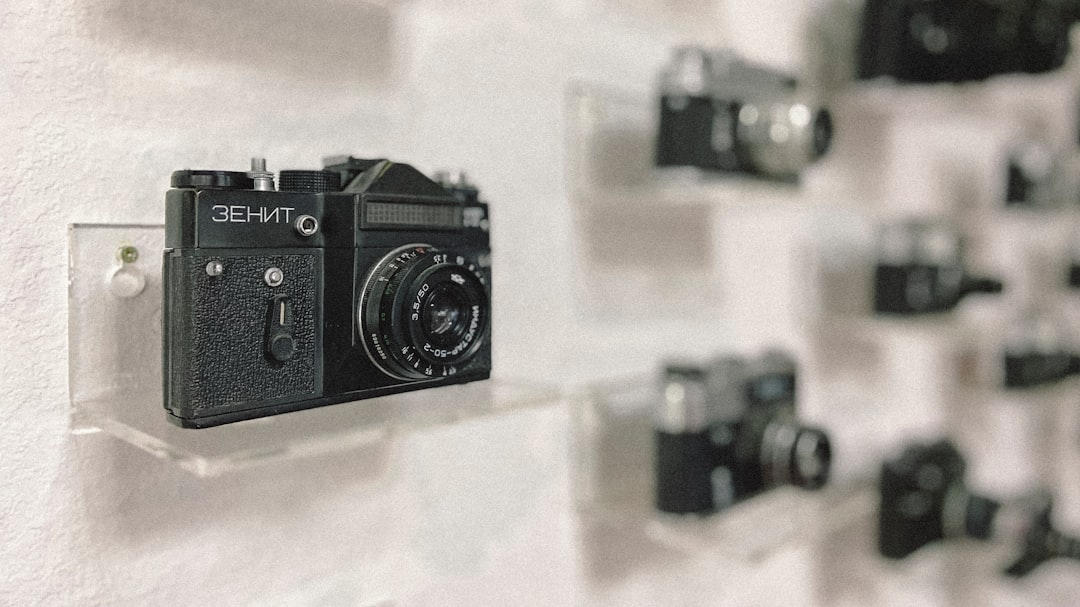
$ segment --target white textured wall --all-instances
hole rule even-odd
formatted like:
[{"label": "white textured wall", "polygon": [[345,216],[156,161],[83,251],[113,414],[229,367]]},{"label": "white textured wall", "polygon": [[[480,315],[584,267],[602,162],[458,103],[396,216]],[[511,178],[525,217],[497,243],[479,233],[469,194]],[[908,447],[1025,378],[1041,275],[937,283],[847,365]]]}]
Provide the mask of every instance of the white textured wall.
[{"label": "white textured wall", "polygon": [[[423,431],[385,443],[204,480],[104,435],[69,435],[67,382],[66,225],[75,222],[160,223],[169,173],[178,167],[243,169],[250,155],[266,155],[273,169],[315,167],[326,153],[385,156],[427,169],[464,168],[493,205],[496,375],[505,378],[534,377],[556,384],[653,368],[659,353],[798,342],[799,317],[792,313],[806,278],[794,253],[823,217],[791,190],[747,190],[756,196],[705,214],[712,222],[710,274],[721,288],[723,317],[601,318],[578,309],[581,246],[566,180],[567,88],[573,82],[646,92],[672,43],[731,41],[756,59],[792,68],[817,65],[802,52],[808,14],[828,2],[685,0],[531,0],[363,2],[356,0],[215,2],[211,0],[5,0],[0,6],[0,212],[5,233],[0,243],[0,394],[0,604],[343,604],[573,604],[583,602],[582,544],[572,516],[566,410],[554,407]],[[854,105],[867,129],[845,136],[847,155],[880,171],[839,184],[836,171],[808,180],[809,199],[847,206],[888,182],[889,153],[924,167],[918,140],[887,139],[919,121],[888,123],[876,108]],[[917,175],[901,181],[912,193],[934,190]]]},{"label": "white textured wall", "polygon": [[[172,170],[183,167],[242,169],[251,155],[266,155],[273,169],[317,166],[323,155],[343,152],[409,161],[426,170],[456,166],[467,170],[493,205],[499,375],[556,377],[563,347],[575,335],[554,329],[576,320],[567,299],[570,229],[562,178],[564,92],[568,81],[583,80],[637,86],[650,81],[672,42],[685,36],[709,40],[720,14],[712,2],[498,1],[367,3],[354,0],[216,2],[209,0],[12,0],[0,3],[0,211],[6,231],[0,247],[3,346],[0,351],[0,545],[0,604],[372,604],[387,598],[406,604],[572,604],[576,572],[567,479],[565,414],[558,407],[418,433],[393,443],[202,481],[105,435],[69,436],[67,386],[66,225],[73,222],[162,222],[162,198]],[[709,18],[688,17],[688,9],[705,10]]]}]

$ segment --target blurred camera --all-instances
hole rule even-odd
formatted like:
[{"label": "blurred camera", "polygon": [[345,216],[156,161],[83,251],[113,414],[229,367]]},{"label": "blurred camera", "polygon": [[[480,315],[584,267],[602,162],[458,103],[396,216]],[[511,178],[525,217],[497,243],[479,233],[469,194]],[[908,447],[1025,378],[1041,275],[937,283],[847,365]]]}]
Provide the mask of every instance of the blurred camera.
[{"label": "blurred camera", "polygon": [[254,159],[251,171],[183,170],[174,172],[166,200],[166,249],[164,255],[164,404],[170,420],[183,427],[200,428],[336,403],[489,378],[491,366],[488,210],[475,188],[462,180],[440,184],[406,164],[347,157],[329,160],[324,170],[280,171],[277,189],[262,159]]},{"label": "blurred camera", "polygon": [[1079,17],[1076,0],[1019,0],[1004,2],[993,0],[957,0],[946,2],[927,0],[866,0],[858,48],[857,76],[863,80],[886,76],[902,81],[927,83],[981,80],[1001,73],[1043,73],[1060,67],[1069,51],[1068,28]]},{"label": "blurred camera", "polygon": [[964,484],[965,462],[954,446],[946,440],[931,444],[909,446],[898,458],[883,463],[880,481],[880,500],[878,535],[878,547],[881,554],[890,558],[902,558],[931,542],[947,538],[970,537],[984,539],[990,537],[993,519],[1000,505],[995,501],[971,495]]},{"label": "blurred camera", "polygon": [[692,364],[671,364],[666,367],[663,379],[662,400],[657,409],[656,428],[656,507],[662,511],[676,513],[706,513],[722,509],[771,488],[783,485],[792,485],[808,489],[818,489],[827,481],[831,460],[831,448],[827,435],[820,430],[800,425],[795,412],[795,363],[788,355],[778,352],[771,352],[750,360],[731,357],[719,358],[704,366]]},{"label": "blurred camera", "polygon": [[999,280],[970,276],[964,266],[961,238],[954,228],[942,223],[917,221],[906,221],[881,226],[877,238],[877,257],[874,275],[874,311],[879,314],[910,315],[944,312],[952,309],[966,296],[975,293],[999,293],[1003,287]]},{"label": "blurred camera", "polygon": [[933,443],[909,445],[899,457],[883,464],[879,487],[880,499],[878,533],[878,550],[886,558],[900,559],[937,540],[965,538],[1001,540],[1019,545],[1020,556],[1004,570],[1007,575],[1018,577],[1025,575],[1047,560],[1058,558],[1080,559],[1080,542],[1054,529],[1051,517],[1052,501],[1048,495],[1039,493],[1006,503],[972,494],[964,483],[965,460],[948,440]]},{"label": "blurred camera", "polygon": [[794,180],[803,168],[826,154],[832,141],[833,123],[828,111],[799,96],[794,78],[747,62],[729,51],[685,46],[676,50],[673,59],[660,77],[660,116],[655,160],[658,167],[682,166],[745,173],[782,180]]}]

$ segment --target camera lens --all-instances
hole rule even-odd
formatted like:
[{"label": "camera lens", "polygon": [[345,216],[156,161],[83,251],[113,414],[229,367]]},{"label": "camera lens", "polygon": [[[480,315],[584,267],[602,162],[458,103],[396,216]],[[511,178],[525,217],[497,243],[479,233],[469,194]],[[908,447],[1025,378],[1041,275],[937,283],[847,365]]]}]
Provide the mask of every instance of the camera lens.
[{"label": "camera lens", "polygon": [[364,286],[358,314],[364,345],[371,360],[385,373],[399,379],[422,379],[454,375],[473,358],[486,338],[490,312],[489,297],[483,270],[466,256],[447,253],[426,245],[418,244],[401,248],[384,257],[371,271]]},{"label": "camera lens", "polygon": [[425,335],[430,339],[442,342],[452,342],[459,338],[467,329],[467,323],[459,322],[468,317],[466,296],[461,289],[450,285],[441,285],[432,291],[423,305],[424,329]]},{"label": "camera lens", "polygon": [[775,420],[766,427],[762,435],[761,454],[762,473],[767,486],[789,484],[808,489],[815,489],[824,485],[828,478],[831,462],[831,446],[827,435],[820,430],[800,426],[788,420]]},{"label": "camera lens", "polygon": [[831,447],[827,436],[822,431],[806,428],[801,430],[796,441],[792,461],[792,483],[798,486],[812,489],[820,487],[827,481],[831,460]]}]

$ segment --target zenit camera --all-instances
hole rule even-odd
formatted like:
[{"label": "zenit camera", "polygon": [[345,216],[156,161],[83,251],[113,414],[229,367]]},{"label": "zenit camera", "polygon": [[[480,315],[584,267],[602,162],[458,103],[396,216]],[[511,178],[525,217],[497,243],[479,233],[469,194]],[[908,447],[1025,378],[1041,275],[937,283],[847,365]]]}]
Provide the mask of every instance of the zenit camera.
[{"label": "zenit camera", "polygon": [[488,207],[479,201],[478,190],[463,180],[436,182],[405,163],[349,158],[328,159],[324,170],[280,171],[277,188],[262,159],[253,159],[251,171],[185,170],[174,171],[166,198],[166,248],[164,253],[163,352],[164,404],[169,420],[185,428],[200,428],[336,403],[489,378],[491,367],[490,249]]},{"label": "zenit camera", "polygon": [[831,460],[831,448],[827,435],[820,430],[801,425],[795,414],[795,362],[783,352],[769,352],[755,359],[722,357],[705,366],[686,364],[669,364],[664,373],[662,401],[657,411],[656,446],[656,502],[658,510],[676,513],[706,513],[725,508],[754,495],[781,485],[792,485],[808,489],[818,489],[827,481]]},{"label": "zenit camera", "polygon": [[685,47],[676,50],[673,60],[661,75],[659,128],[656,150],[656,165],[662,167],[684,166],[745,173],[781,180],[795,180],[802,168],[826,154],[832,141],[833,125],[830,112],[799,96],[794,78],[769,69],[748,63],[730,51]]},{"label": "zenit camera", "polygon": [[928,0],[868,0],[865,5],[858,51],[857,75],[864,79],[886,76],[909,82],[954,82],[985,79],[996,74],[1015,72],[1028,73],[1046,72],[1061,67],[1069,50],[1069,28],[1080,15],[1076,0],[955,0],[947,2]]}]

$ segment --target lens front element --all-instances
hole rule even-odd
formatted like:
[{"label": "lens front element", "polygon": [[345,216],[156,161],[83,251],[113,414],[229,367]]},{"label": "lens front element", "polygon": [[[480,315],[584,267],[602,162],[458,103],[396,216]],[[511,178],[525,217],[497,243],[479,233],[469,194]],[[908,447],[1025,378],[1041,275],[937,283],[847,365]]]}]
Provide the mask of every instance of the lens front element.
[{"label": "lens front element", "polygon": [[485,274],[475,261],[465,256],[442,252],[428,245],[411,245],[390,253],[374,267],[366,282],[358,311],[363,340],[369,356],[381,370],[394,377],[402,379],[426,379],[454,375],[468,364],[486,337],[490,313],[490,302]]}]

